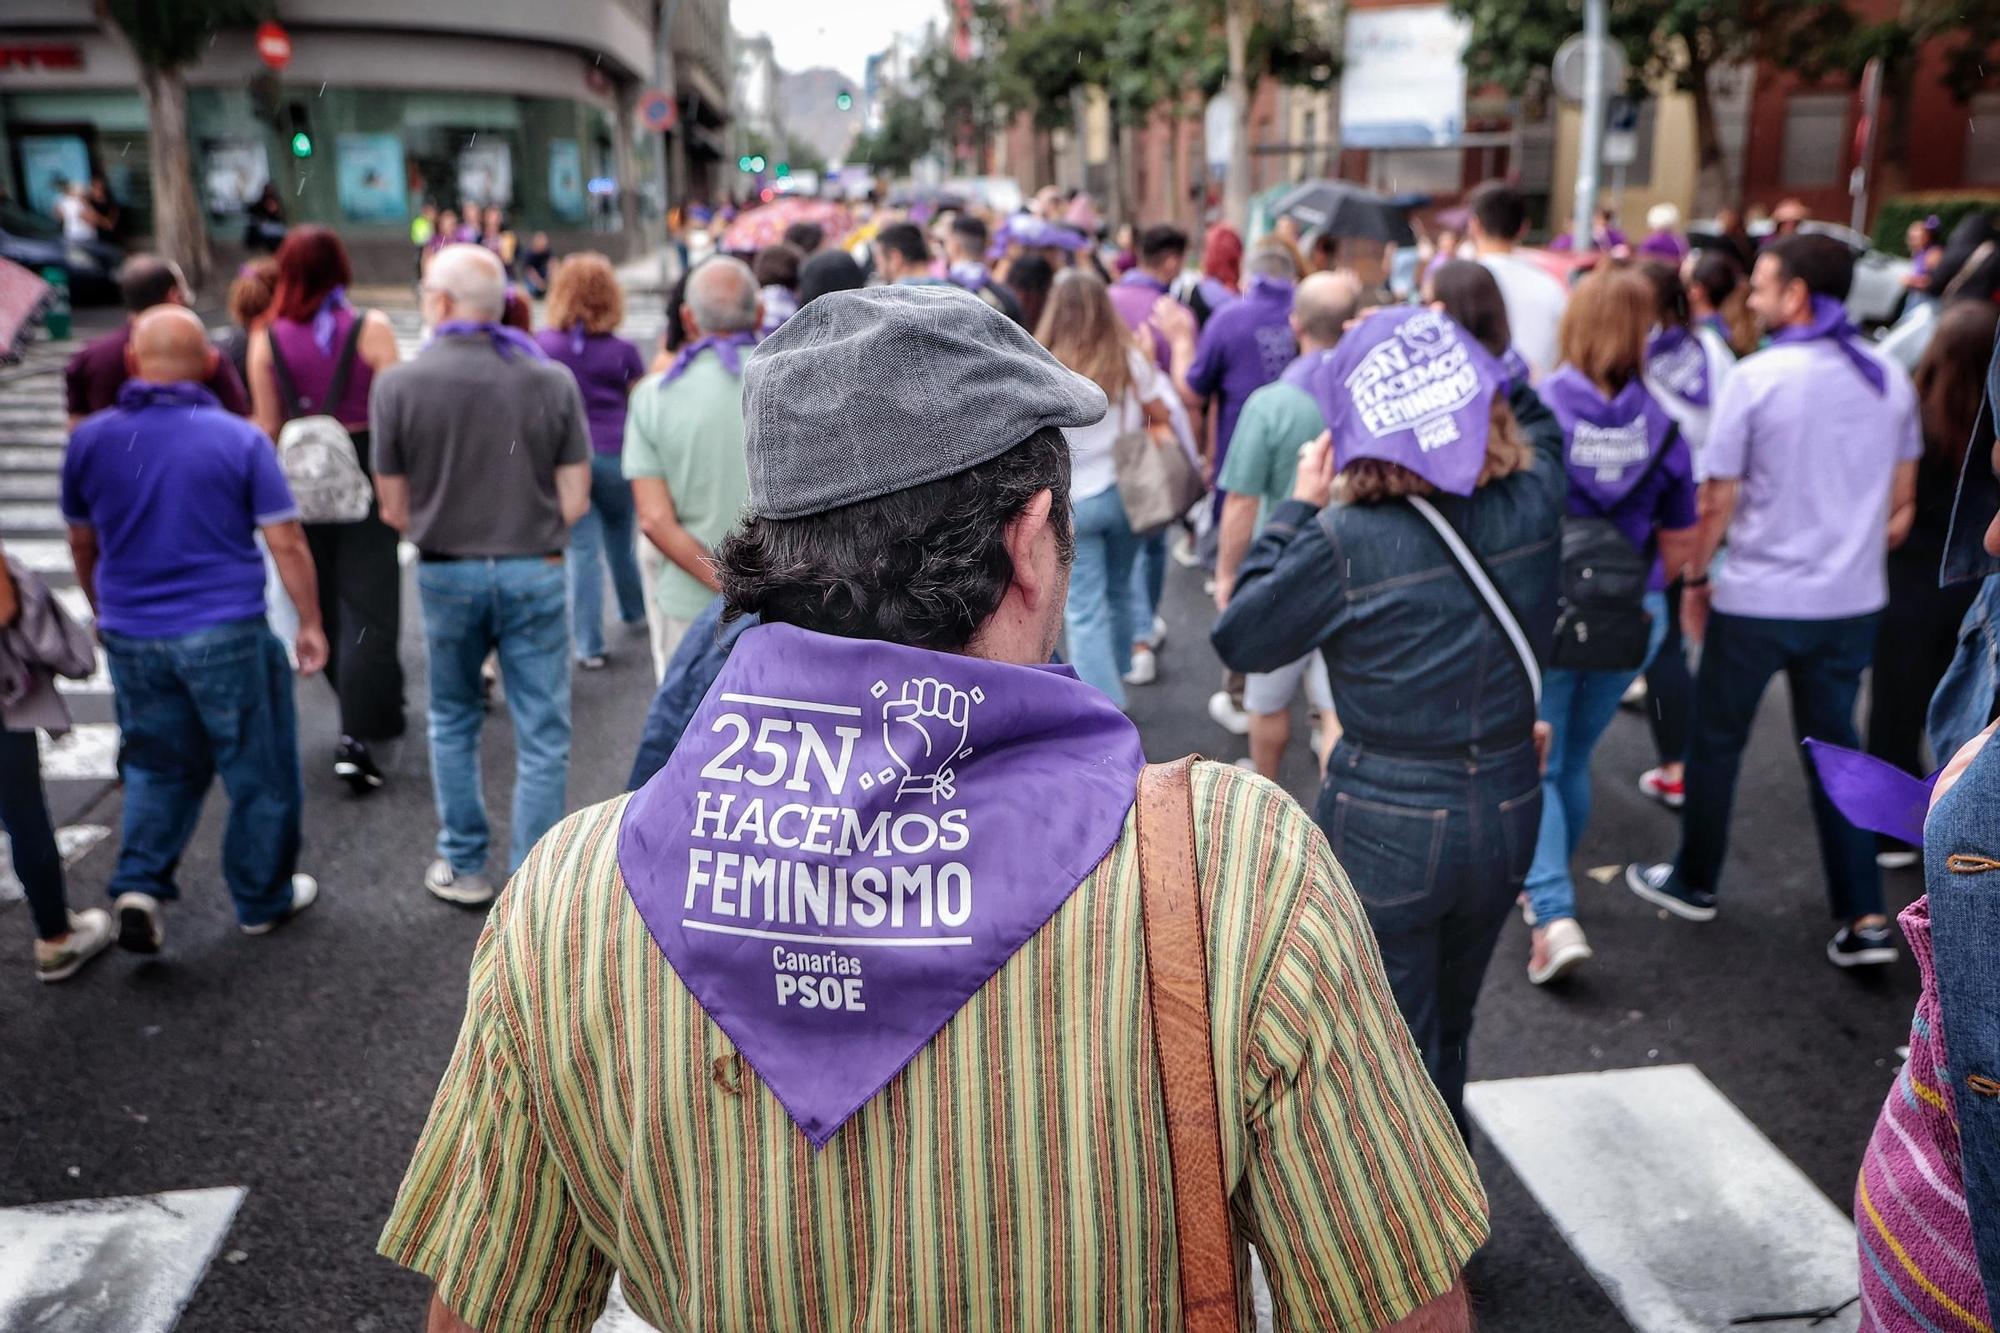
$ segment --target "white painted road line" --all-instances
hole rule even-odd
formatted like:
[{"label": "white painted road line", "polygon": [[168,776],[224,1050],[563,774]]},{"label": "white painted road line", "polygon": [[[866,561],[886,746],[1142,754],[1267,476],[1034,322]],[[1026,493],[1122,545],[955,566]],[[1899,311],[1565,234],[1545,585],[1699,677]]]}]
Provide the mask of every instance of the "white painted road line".
[{"label": "white painted road line", "polygon": [[[91,824],[64,825],[56,829],[58,851],[65,866],[73,864],[110,835],[111,830],[106,826]],[[0,905],[25,898],[25,892],[12,864],[10,842],[0,835]]]},{"label": "white painted road line", "polygon": [[3,541],[6,555],[21,562],[24,567],[39,574],[73,576],[74,571],[71,553],[66,541],[45,539],[19,539],[9,536]]},{"label": "white painted road line", "polygon": [[[1465,1090],[1470,1111],[1637,1333],[1715,1333],[1740,1316],[1838,1305],[1859,1290],[1854,1225],[1693,1066],[1678,1065],[1475,1083]],[[1858,1326],[1859,1308],[1816,1326],[1825,1333],[1850,1333]]]},{"label": "white painted road line", "polygon": [[71,780],[114,780],[118,775],[119,728],[109,723],[80,724],[62,738],[53,740],[43,733],[39,738],[44,781]]},{"label": "white painted road line", "polygon": [[246,1190],[229,1187],[0,1209],[0,1328],[48,1333],[165,1333],[173,1327],[226,1235]]}]

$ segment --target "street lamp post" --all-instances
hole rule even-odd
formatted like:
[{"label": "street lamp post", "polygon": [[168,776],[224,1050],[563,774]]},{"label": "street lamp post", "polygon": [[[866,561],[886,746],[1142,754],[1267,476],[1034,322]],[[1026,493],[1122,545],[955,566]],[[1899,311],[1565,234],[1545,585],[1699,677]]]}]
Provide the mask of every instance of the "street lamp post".
[{"label": "street lamp post", "polygon": [[1594,247],[1592,218],[1599,189],[1599,178],[1606,101],[1605,56],[1607,21],[1607,0],[1584,0],[1585,74],[1581,113],[1582,119],[1574,194],[1572,232],[1574,249],[1586,253]]}]

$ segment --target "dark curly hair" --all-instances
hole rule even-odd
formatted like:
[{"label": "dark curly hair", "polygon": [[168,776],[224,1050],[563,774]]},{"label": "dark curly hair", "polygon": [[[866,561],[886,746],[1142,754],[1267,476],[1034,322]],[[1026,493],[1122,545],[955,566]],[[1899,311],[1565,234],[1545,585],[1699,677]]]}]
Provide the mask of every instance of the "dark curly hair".
[{"label": "dark curly hair", "polygon": [[961,651],[999,604],[1014,572],[1004,541],[1005,526],[1043,489],[1052,492],[1050,522],[1065,566],[1074,554],[1069,502],[1071,454],[1062,432],[1050,426],[986,463],[946,478],[804,518],[784,520],[749,517],[716,550],[717,569],[730,618],[753,612],[763,620],[845,637],[874,639],[942,651]]}]

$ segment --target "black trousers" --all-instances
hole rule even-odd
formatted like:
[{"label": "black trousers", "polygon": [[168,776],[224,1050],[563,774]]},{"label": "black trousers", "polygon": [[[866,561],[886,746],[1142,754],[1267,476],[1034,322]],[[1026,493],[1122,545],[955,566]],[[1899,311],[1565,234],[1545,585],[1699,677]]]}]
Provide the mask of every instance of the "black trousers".
[{"label": "black trousers", "polygon": [[371,508],[370,516],[356,523],[306,524],[305,531],[316,569],[321,613],[329,646],[329,661],[325,676],[339,700],[342,734],[365,742],[399,737],[405,729],[404,678],[398,655],[402,577],[397,555],[398,537]]},{"label": "black trousers", "polygon": [[1693,689],[1680,622],[1682,584],[1677,578],[1665,589],[1667,625],[1665,637],[1645,673],[1648,693],[1646,709],[1660,760],[1664,764],[1686,760]]},{"label": "black trousers", "polygon": [[1942,590],[1938,586],[1939,555],[1927,548],[1892,552],[1888,564],[1890,600],[1881,618],[1875,646],[1869,697],[1867,749],[1870,754],[1920,776],[1951,756],[1924,757],[1925,720],[1930,699],[1955,653],[1960,626],[1979,588],[1978,581]]}]

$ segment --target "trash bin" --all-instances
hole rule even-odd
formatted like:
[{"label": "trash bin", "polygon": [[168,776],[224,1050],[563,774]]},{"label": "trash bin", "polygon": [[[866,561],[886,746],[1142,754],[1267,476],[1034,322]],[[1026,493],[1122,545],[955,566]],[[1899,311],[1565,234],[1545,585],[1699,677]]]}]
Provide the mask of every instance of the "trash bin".
[{"label": "trash bin", "polygon": [[65,340],[70,338],[72,330],[72,311],[68,269],[55,265],[50,265],[40,269],[40,275],[54,290],[43,321],[49,337],[53,340]]}]

